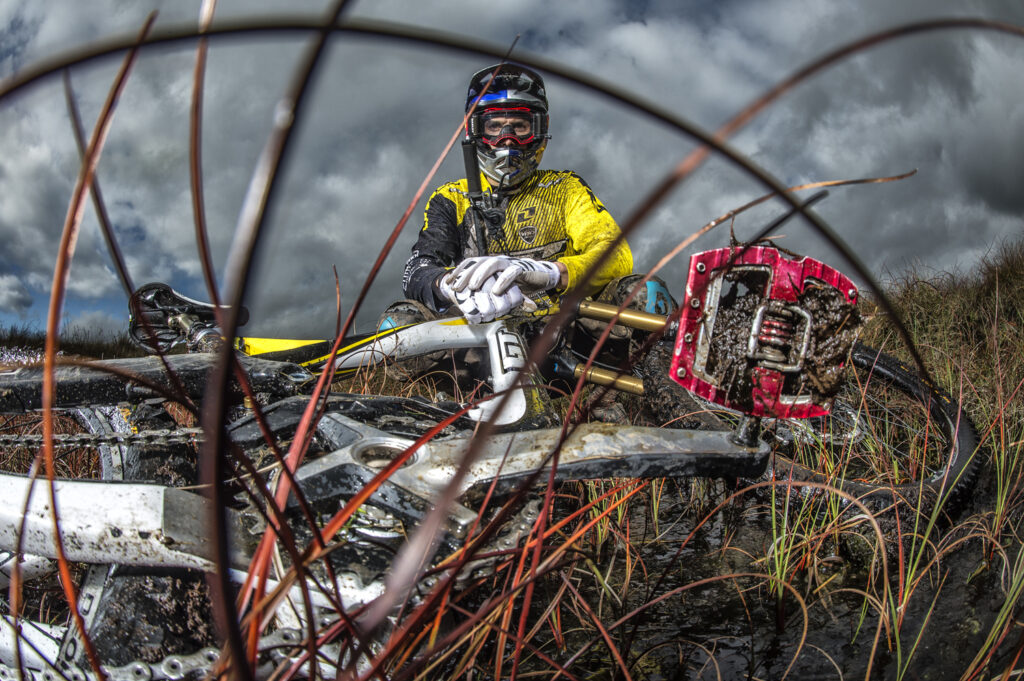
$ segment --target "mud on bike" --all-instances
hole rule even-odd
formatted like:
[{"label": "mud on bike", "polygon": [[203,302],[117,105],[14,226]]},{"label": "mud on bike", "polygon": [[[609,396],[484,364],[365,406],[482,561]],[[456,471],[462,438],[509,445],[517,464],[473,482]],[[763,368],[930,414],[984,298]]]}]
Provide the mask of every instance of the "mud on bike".
[{"label": "mud on bike", "polygon": [[[857,291],[851,280],[823,263],[760,246],[695,254],[678,314],[668,316],[583,301],[576,316],[630,328],[645,354],[635,371],[587,366],[569,334],[562,334],[542,367],[527,365],[528,347],[548,318],[523,314],[473,326],[456,317],[429,321],[346,339],[332,361],[339,373],[448,350],[479,349],[493,397],[465,405],[446,400],[330,392],[323,397],[304,461],[291,475],[296,488],[279,514],[268,513],[266,497],[281,480],[273,449],[284,449],[300,428],[316,372],[330,359],[326,343],[237,339],[237,362],[250,388],[233,387],[225,433],[240,465],[230,482],[228,574],[241,591],[272,515],[299,552],[322,549],[294,580],[297,554],[275,544],[262,576],[279,592],[256,642],[256,677],[336,675],[340,667],[361,664],[357,647],[342,634],[362,609],[383,594],[391,561],[454,478],[471,448],[474,458],[458,480],[457,501],[446,509],[436,542],[435,566],[472,543],[475,550],[461,572],[470,577],[492,570],[527,535],[539,512],[538,494],[506,512],[481,541],[485,491],[506,496],[537,482],[607,478],[704,477],[820,481],[882,509],[902,502],[918,509],[942,499],[948,509],[969,493],[978,472],[977,435],[957,404],[902,363],[857,342]],[[6,598],[0,643],[0,678],[97,678],[84,644],[87,639],[111,679],[175,679],[212,674],[224,660],[204,577],[218,565],[209,530],[210,503],[197,486],[197,446],[204,434],[180,403],[200,404],[216,355],[203,351],[221,343],[213,308],[154,283],[133,295],[132,335],[157,356],[57,366],[53,414],[58,465],[83,456],[89,463],[53,486],[63,551],[76,570],[78,606],[86,637],[64,612],[49,613],[43,593],[55,570],[54,512],[47,482],[27,475],[42,441],[38,428],[42,399],[42,368],[24,368],[0,373],[0,446],[13,471],[1,475],[0,559],[6,583],[17,564],[16,599]],[[555,378],[568,383],[582,375],[587,382],[643,395],[652,425],[579,423],[564,433],[545,384]],[[333,535],[321,533],[373,481],[373,492]],[[445,573],[429,571],[411,598],[423,600]],[[401,457],[408,457],[384,481],[374,480]],[[473,439],[481,423],[490,424],[490,435]],[[167,353],[178,344],[189,352]]]}]

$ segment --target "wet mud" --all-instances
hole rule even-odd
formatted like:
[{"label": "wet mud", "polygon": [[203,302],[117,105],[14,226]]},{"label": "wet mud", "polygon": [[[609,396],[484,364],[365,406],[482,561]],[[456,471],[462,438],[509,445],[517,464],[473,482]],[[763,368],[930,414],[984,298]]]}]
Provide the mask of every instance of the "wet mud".
[{"label": "wet mud", "polygon": [[[796,361],[796,348],[809,326],[809,342],[800,374],[784,373],[784,395],[810,395],[813,402],[821,405],[836,395],[841,385],[842,363],[856,340],[862,321],[855,304],[848,303],[840,291],[822,282],[808,280],[803,290],[798,294],[796,306],[809,313],[809,321],[791,312],[789,306],[777,301],[769,301],[766,317],[790,330],[767,343],[759,342],[757,353],[783,363]],[[726,400],[740,410],[752,410],[754,385],[753,368],[764,363],[750,357],[748,346],[756,313],[766,300],[764,292],[768,282],[763,272],[756,270],[734,270],[725,274],[712,334],[714,341],[709,353],[706,370],[725,390]]]},{"label": "wet mud", "polygon": [[204,647],[217,644],[218,640],[213,627],[213,614],[209,592],[203,574],[178,571],[172,574],[145,574],[138,570],[115,569],[108,578],[95,621],[89,633],[101,658],[108,664],[123,665],[133,661],[158,662],[170,654],[190,654]]},{"label": "wet mud", "polygon": [[805,377],[813,392],[825,399],[835,396],[841,387],[843,374],[842,365],[859,334],[863,321],[856,305],[848,303],[840,292],[833,287],[824,285],[809,285],[798,297],[799,305],[808,311],[814,321],[811,334],[811,344],[805,364]]},{"label": "wet mud", "polygon": [[[630,616],[611,633],[634,679],[956,679],[969,667],[995,625],[1006,596],[999,569],[987,566],[982,543],[971,540],[943,550],[936,563],[934,549],[965,535],[965,521],[985,512],[984,495],[992,480],[984,480],[973,505],[956,522],[933,530],[922,567],[914,570],[909,558],[923,546],[904,534],[901,551],[893,523],[883,524],[883,546],[868,521],[855,522],[848,511],[843,529],[823,532],[805,547],[795,548],[789,562],[779,568],[779,533],[773,530],[772,495],[743,493],[715,514],[694,511],[691,482],[668,483],[656,528],[643,508],[632,509],[628,522],[632,548],[643,575],[623,571],[623,546],[605,546],[592,556],[612,586],[623,594],[621,605],[602,595],[602,589],[581,576],[579,586],[606,626]],[[590,678],[616,678],[616,662],[591,626],[567,636],[566,657],[587,643],[595,643],[572,670],[591,670]],[[1009,640],[996,651],[987,679],[1007,668],[1020,641]],[[733,489],[721,483],[704,484],[704,507],[726,500]],[[785,511],[779,494],[774,507],[776,527]],[[901,586],[910,597],[899,597]]]}]

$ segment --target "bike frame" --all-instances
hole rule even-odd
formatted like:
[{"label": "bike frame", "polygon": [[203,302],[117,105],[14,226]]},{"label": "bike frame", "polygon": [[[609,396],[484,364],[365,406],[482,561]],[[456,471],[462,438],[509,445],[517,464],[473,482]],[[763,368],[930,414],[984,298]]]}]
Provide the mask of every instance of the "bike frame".
[{"label": "bike frame", "polygon": [[[460,494],[495,481],[500,492],[515,488],[540,469],[540,480],[547,480],[553,452],[560,454],[554,478],[559,481],[603,477],[651,478],[692,476],[733,478],[762,472],[768,463],[769,449],[763,442],[749,447],[736,442],[729,431],[694,431],[605,424],[581,424],[565,439],[561,427],[500,433],[476,444],[470,434],[420,444],[407,465],[397,470],[367,501],[410,526],[422,519],[452,481],[470,449],[476,446],[478,454],[459,484]],[[39,573],[58,558],[53,536],[55,511],[60,514],[59,528],[67,559],[73,562],[213,570],[209,501],[198,493],[152,484],[99,481],[58,481],[54,486],[52,503],[46,481],[13,474],[0,474],[0,493],[4,498],[28,500],[22,504],[0,505],[0,551],[12,558],[20,548],[19,559]],[[396,457],[415,446],[415,442],[371,427],[356,420],[328,411],[318,424],[318,433],[335,448],[328,454],[300,467],[294,475],[310,503],[324,497],[351,498],[387,464],[387,452]],[[43,652],[26,658],[50,665],[64,630],[23,627],[16,636],[9,626],[10,635],[0,635],[0,661],[14,666],[17,648]],[[255,548],[252,537],[232,511],[227,511],[232,533],[231,576],[242,582]],[[451,550],[459,545],[477,519],[477,513],[458,502],[448,507],[442,542]],[[348,608],[355,608],[381,595],[383,583],[359,584],[342,578],[332,585]],[[499,323],[483,335],[498,356],[511,360],[520,356],[498,342],[508,337]],[[313,593],[317,605],[328,607],[328,597]],[[523,402],[516,400],[511,414],[520,414]],[[304,597],[298,587],[293,588],[295,603]],[[467,339],[464,326],[458,340]],[[513,392],[525,395],[523,386]]]},{"label": "bike frame", "polygon": [[[509,428],[548,408],[543,400],[530,397],[541,393],[541,379],[524,365],[529,351],[520,329],[523,324],[535,322],[559,311],[556,307],[525,315],[512,315],[488,323],[470,324],[461,317],[436,319],[384,330],[341,346],[333,359],[336,373],[343,375],[368,367],[400,362],[440,351],[479,348],[488,351],[490,372],[488,382],[494,393],[509,394],[502,407],[497,399],[481,402],[468,412],[469,419]],[[577,316],[608,322],[614,319],[621,325],[650,332],[664,330],[668,320],[665,316],[629,310],[620,310],[614,305],[585,301],[577,309]],[[303,353],[312,345],[322,349],[330,343],[326,341],[295,341],[244,337],[236,340],[235,347],[255,358],[270,356],[285,358],[291,349]],[[583,367],[574,364],[565,368],[577,378],[584,374],[584,381],[636,394],[644,393],[641,379],[598,367],[592,367],[584,372]],[[300,363],[307,367],[322,367],[330,358],[330,354],[319,354]]]}]

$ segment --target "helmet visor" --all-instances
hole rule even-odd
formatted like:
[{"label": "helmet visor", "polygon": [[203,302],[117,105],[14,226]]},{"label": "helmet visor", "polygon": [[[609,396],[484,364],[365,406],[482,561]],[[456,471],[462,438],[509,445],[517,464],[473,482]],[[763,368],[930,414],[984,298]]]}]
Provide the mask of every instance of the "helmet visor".
[{"label": "helmet visor", "polygon": [[479,114],[479,121],[477,125],[481,140],[487,144],[493,146],[503,145],[507,140],[511,140],[516,145],[525,145],[535,141],[536,133],[533,114],[528,108],[512,108],[510,109],[488,109]]}]

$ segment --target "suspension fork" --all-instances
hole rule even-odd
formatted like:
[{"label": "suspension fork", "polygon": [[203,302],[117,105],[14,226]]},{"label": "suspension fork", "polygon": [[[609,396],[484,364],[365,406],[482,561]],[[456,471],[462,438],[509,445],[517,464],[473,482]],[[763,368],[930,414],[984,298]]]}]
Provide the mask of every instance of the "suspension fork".
[{"label": "suspension fork", "polygon": [[[667,316],[626,309],[621,310],[615,305],[585,300],[578,303],[577,316],[599,321],[618,324],[633,329],[650,332],[666,332]],[[638,395],[644,395],[643,380],[637,377],[601,367],[584,368],[584,363],[562,357],[558,360],[565,365],[565,369],[572,372],[572,377],[576,379],[583,375],[586,382],[595,384]]]}]

